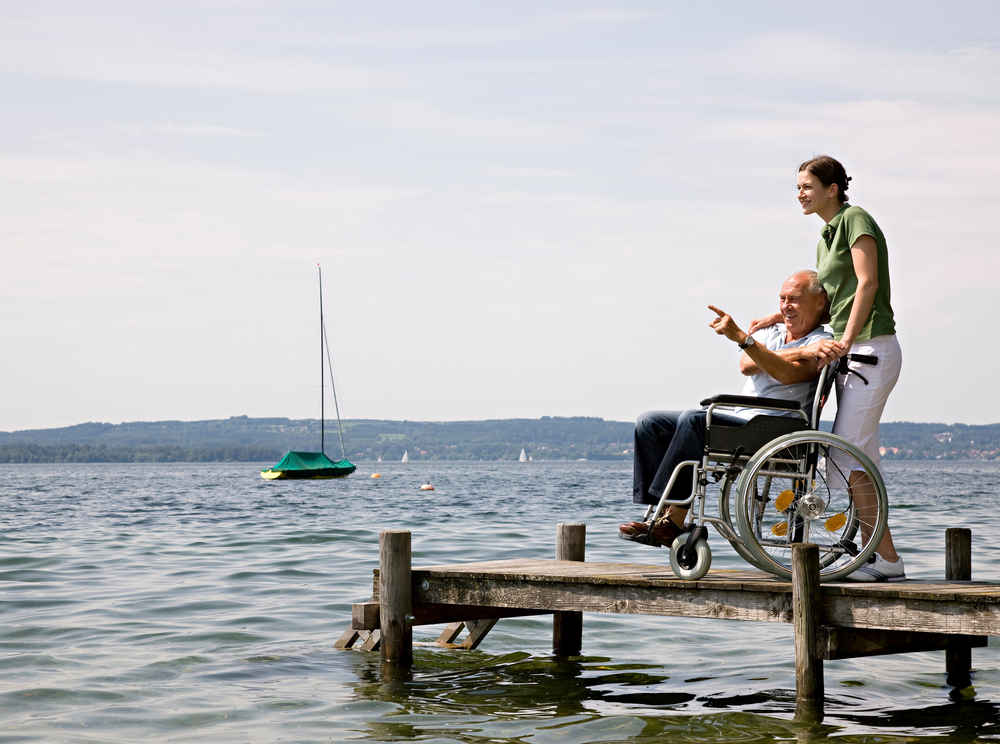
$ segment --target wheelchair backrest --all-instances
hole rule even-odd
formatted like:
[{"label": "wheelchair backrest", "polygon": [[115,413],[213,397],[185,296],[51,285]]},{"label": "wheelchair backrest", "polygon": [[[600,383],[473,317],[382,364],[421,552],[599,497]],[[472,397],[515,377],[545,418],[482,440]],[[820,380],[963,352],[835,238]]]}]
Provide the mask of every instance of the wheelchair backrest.
[{"label": "wheelchair backrest", "polygon": [[709,452],[725,456],[736,451],[739,446],[743,448],[742,459],[748,459],[761,448],[782,435],[804,430],[808,428],[804,419],[797,417],[784,417],[769,415],[757,415],[740,426],[712,426],[706,433],[706,447]]}]

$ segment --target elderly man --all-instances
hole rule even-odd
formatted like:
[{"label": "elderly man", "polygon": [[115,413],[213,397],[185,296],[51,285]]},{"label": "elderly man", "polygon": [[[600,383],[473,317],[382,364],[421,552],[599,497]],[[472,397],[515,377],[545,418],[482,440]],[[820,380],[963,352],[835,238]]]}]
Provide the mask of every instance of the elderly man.
[{"label": "elderly man", "polygon": [[[827,315],[828,298],[814,271],[799,271],[788,278],[781,287],[779,308],[784,322],[757,331],[751,336],[740,329],[729,315],[714,306],[708,307],[717,315],[709,324],[717,333],[738,344],[741,351],[740,372],[748,377],[742,395],[811,402],[822,363],[813,345],[823,339],[832,339],[833,335],[823,329],[821,323]],[[633,491],[634,503],[657,504],[676,466],[685,460],[700,460],[703,453],[706,419],[705,409],[682,411],[651,411],[642,414],[636,421]],[[687,509],[671,505],[665,515],[652,526],[651,537],[660,544],[668,547],[682,531]],[[713,424],[739,426],[757,414],[783,415],[779,412],[744,408],[729,414],[713,412]],[[627,539],[644,536],[651,527],[648,523],[631,522],[620,525],[620,536]],[[670,495],[670,499],[683,499],[690,493],[690,483],[678,478]]]}]

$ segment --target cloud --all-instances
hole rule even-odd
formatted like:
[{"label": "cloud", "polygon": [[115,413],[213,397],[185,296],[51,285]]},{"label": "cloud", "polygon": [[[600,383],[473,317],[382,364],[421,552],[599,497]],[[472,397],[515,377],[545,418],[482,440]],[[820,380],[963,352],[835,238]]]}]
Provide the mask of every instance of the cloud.
[{"label": "cloud", "polygon": [[195,124],[183,125],[171,123],[149,124],[124,125],[115,127],[116,130],[132,135],[138,135],[147,133],[183,137],[225,137],[259,139],[268,137],[267,133],[217,125],[205,125]]},{"label": "cloud", "polygon": [[507,167],[494,167],[483,170],[487,175],[498,176],[503,178],[524,179],[558,179],[577,178],[584,175],[583,171],[523,167],[525,168]]}]

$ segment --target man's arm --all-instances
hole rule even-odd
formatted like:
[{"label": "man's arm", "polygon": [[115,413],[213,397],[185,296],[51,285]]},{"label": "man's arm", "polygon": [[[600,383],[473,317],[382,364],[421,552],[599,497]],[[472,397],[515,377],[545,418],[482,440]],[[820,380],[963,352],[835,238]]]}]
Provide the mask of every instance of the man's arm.
[{"label": "man's arm", "polygon": [[740,362],[740,370],[743,375],[750,376],[764,372],[768,374],[780,383],[785,385],[812,380],[819,374],[822,364],[813,345],[772,352],[761,344],[756,343],[743,352]]},{"label": "man's arm", "polygon": [[[774,352],[770,351],[761,344],[756,343],[744,350],[740,363],[741,373],[747,376],[765,372],[783,385],[787,385],[812,380],[819,374],[821,363],[816,357],[816,351],[809,352],[809,346]],[[714,306],[708,306],[719,316],[709,324],[716,332],[739,344],[743,344],[749,335],[741,330],[729,315]]]}]

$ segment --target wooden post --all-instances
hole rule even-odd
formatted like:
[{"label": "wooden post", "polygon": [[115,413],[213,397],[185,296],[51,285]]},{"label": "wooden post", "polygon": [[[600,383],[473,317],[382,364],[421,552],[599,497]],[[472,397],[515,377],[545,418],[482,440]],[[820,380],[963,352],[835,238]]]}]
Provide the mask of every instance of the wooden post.
[{"label": "wooden post", "polygon": [[[568,611],[558,611],[553,613],[553,652],[558,655],[579,655],[582,648],[582,612]],[[581,523],[559,523],[557,529],[556,561],[585,561],[585,552],[586,525]]]},{"label": "wooden post", "polygon": [[794,641],[796,664],[796,721],[820,722],[823,717],[824,689],[823,662],[816,649],[816,631],[822,620],[821,613],[818,545],[808,543],[792,545],[792,586]]},{"label": "wooden post", "polygon": [[[950,528],[946,530],[945,561],[945,578],[949,581],[970,581],[972,577],[971,560],[971,530],[966,528]],[[972,651],[970,647],[946,649],[946,681],[948,685],[961,689],[971,686]]]},{"label": "wooden post", "polygon": [[411,535],[407,530],[382,530],[380,534],[379,571],[379,617],[381,634],[380,655],[382,662],[400,668],[408,668],[412,663],[412,618]]}]

